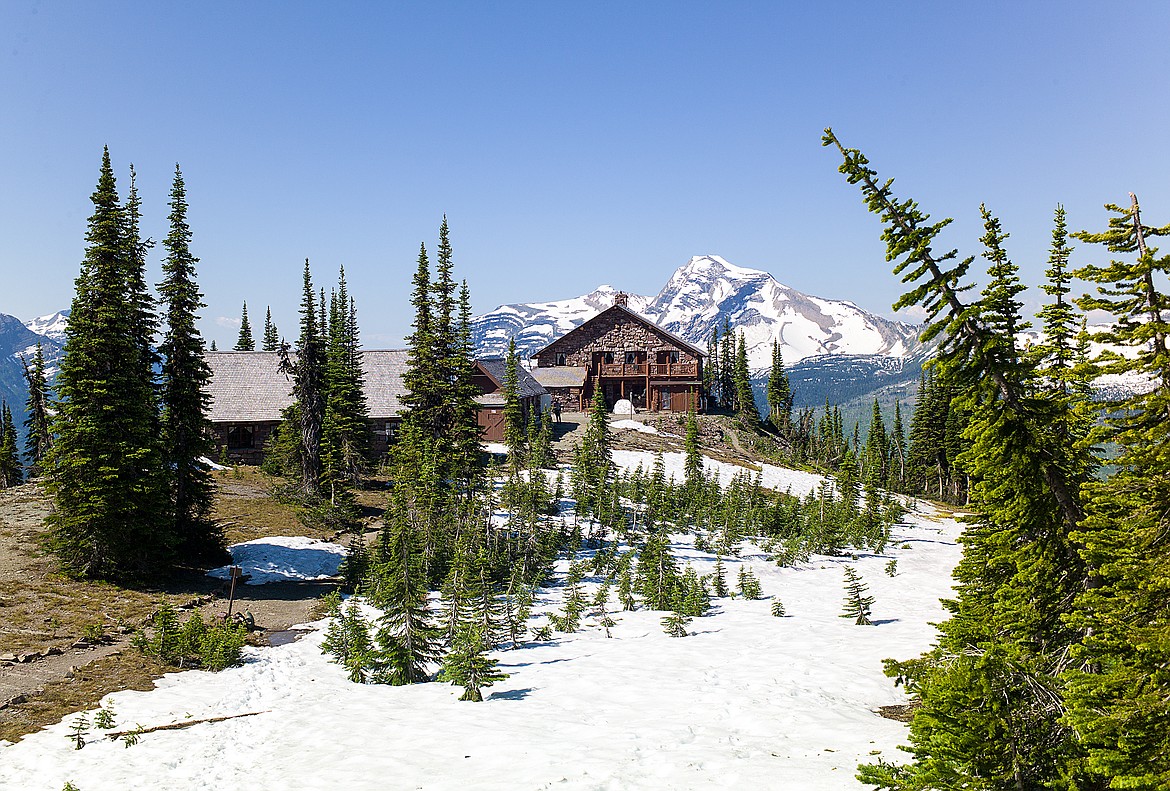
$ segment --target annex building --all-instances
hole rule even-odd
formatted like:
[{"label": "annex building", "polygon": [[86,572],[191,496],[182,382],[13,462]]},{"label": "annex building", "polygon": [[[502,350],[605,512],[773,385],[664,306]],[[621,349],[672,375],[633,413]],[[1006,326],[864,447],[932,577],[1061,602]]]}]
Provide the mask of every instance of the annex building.
[{"label": "annex building", "polygon": [[[227,457],[236,463],[257,464],[262,461],[265,444],[273,432],[281,423],[284,410],[294,403],[291,379],[280,370],[279,354],[275,352],[216,351],[204,353],[211,370],[209,416],[216,453],[225,448]],[[364,388],[371,431],[371,451],[375,458],[385,454],[393,440],[405,409],[403,377],[407,368],[407,350],[369,350],[360,352],[364,379]],[[475,383],[481,394],[476,398],[479,409],[479,422],[485,442],[500,442],[503,438],[503,359],[476,360]],[[548,393],[521,367],[519,371],[519,394],[524,415],[538,414],[548,403]]]}]

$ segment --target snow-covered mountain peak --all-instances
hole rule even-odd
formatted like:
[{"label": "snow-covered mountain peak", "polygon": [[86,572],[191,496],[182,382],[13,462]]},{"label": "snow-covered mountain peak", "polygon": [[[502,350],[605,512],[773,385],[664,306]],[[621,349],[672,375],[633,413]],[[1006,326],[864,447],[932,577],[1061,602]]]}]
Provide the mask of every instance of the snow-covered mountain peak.
[{"label": "snow-covered mountain peak", "polygon": [[[770,366],[772,340],[780,341],[786,365],[816,354],[870,354],[903,356],[915,345],[916,327],[875,316],[850,303],[808,296],[778,282],[769,272],[734,265],[718,255],[700,255],[678,268],[654,298],[630,294],[627,307],[703,349],[713,328],[722,327],[724,319],[745,336],[750,366],[758,371]],[[571,299],[550,302],[504,305],[474,320],[473,337],[481,354],[502,354],[510,338],[515,337],[519,351],[529,355],[612,305],[617,289],[607,283],[588,294]]]},{"label": "snow-covered mountain peak", "polygon": [[66,309],[55,313],[35,318],[23,323],[31,332],[52,339],[62,344],[65,339],[65,331],[68,321],[70,311]]}]

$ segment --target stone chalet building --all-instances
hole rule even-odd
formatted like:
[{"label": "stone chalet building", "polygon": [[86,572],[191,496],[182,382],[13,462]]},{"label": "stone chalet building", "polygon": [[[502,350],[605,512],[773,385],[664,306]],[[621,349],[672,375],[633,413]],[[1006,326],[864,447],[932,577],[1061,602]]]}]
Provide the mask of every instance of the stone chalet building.
[{"label": "stone chalet building", "polygon": [[702,411],[705,404],[702,388],[703,352],[628,308],[628,295],[618,292],[614,304],[534,354],[536,365],[531,370],[532,375],[564,409],[582,411],[588,408],[596,389],[600,388],[610,410],[619,399],[628,399],[636,409],[652,412],[667,411],[671,412]]},{"label": "stone chalet building", "polygon": [[[257,464],[262,461],[264,445],[281,421],[283,411],[294,402],[291,379],[281,371],[277,352],[250,352],[218,351],[205,353],[211,372],[209,418],[216,455],[226,448],[226,456],[234,462]],[[375,459],[385,454],[393,440],[405,406],[402,400],[406,394],[402,378],[407,368],[407,350],[370,350],[361,352],[365,394],[371,428],[371,451]],[[476,360],[475,384],[479,389],[479,421],[485,442],[500,442],[503,438],[503,381],[504,361],[500,359]],[[539,413],[550,402],[547,393],[521,366],[519,370],[519,388],[522,408],[526,415]]]}]

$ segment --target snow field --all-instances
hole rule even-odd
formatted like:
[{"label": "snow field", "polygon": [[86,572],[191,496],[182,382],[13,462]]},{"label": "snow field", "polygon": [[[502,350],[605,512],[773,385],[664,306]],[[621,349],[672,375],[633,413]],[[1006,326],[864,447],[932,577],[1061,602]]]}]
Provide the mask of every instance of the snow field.
[{"label": "snow field", "polygon": [[[879,755],[896,761],[906,726],[871,713],[878,706],[906,700],[880,670],[883,657],[912,657],[928,646],[943,611],[937,600],[949,592],[949,571],[958,557],[955,522],[913,513],[907,524],[897,526],[890,556],[898,559],[899,574],[891,579],[882,572],[888,556],[817,558],[797,568],[778,568],[748,544],[741,557],[724,559],[732,586],[740,564],[749,564],[762,583],[765,600],[717,599],[709,616],[691,621],[688,638],[669,638],[660,628],[661,611],[612,612],[617,623],[609,640],[590,615],[583,631],[496,654],[509,678],[486,690],[482,705],[456,701],[460,689],[439,683],[400,687],[352,684],[320,652],[321,628],[289,646],[247,650],[247,664],[216,674],[197,671],[167,675],[152,692],[122,692],[109,696],[120,728],[258,711],[256,716],[148,734],[128,750],[97,735],[79,752],[64,738],[73,717],[0,750],[0,788],[59,790],[68,779],[84,791],[136,788],[200,789],[245,786],[253,789],[384,788],[466,789],[650,789],[751,788],[842,789],[862,787],[852,778],[857,763]],[[859,627],[840,617],[844,563],[855,565],[876,598],[873,627]],[[715,557],[695,551],[688,536],[677,535],[672,548],[682,560],[709,574]],[[545,623],[539,613],[559,609],[561,588],[542,589],[532,626]],[[781,597],[790,616],[776,619],[769,612],[772,595]],[[601,581],[587,578],[587,596]]]},{"label": "snow field", "polygon": [[[302,537],[273,536],[233,545],[228,547],[235,565],[241,566],[243,575],[250,575],[247,585],[256,585],[277,582],[327,579],[336,575],[347,551],[345,547],[321,540]],[[230,578],[229,566],[223,566],[208,571],[207,575],[215,578],[226,579]]]}]

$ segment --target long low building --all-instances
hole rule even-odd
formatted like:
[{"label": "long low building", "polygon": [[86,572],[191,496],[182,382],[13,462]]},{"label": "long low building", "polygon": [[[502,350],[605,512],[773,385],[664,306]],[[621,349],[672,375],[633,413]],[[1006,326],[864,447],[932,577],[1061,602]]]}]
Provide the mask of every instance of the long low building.
[{"label": "long low building", "polygon": [[[209,414],[216,451],[236,463],[257,464],[262,461],[265,444],[282,421],[283,411],[294,403],[291,378],[280,370],[279,354],[275,352],[216,351],[207,353],[206,358],[212,374],[208,389],[210,399]],[[371,430],[371,451],[375,458],[384,455],[393,441],[404,410],[406,392],[403,382],[408,354],[407,350],[370,350],[361,352],[365,394]],[[498,442],[503,440],[503,366],[501,360],[477,360],[475,382],[479,391],[479,421],[485,441]],[[539,414],[547,400],[547,392],[521,367],[518,388],[525,415]]]}]

